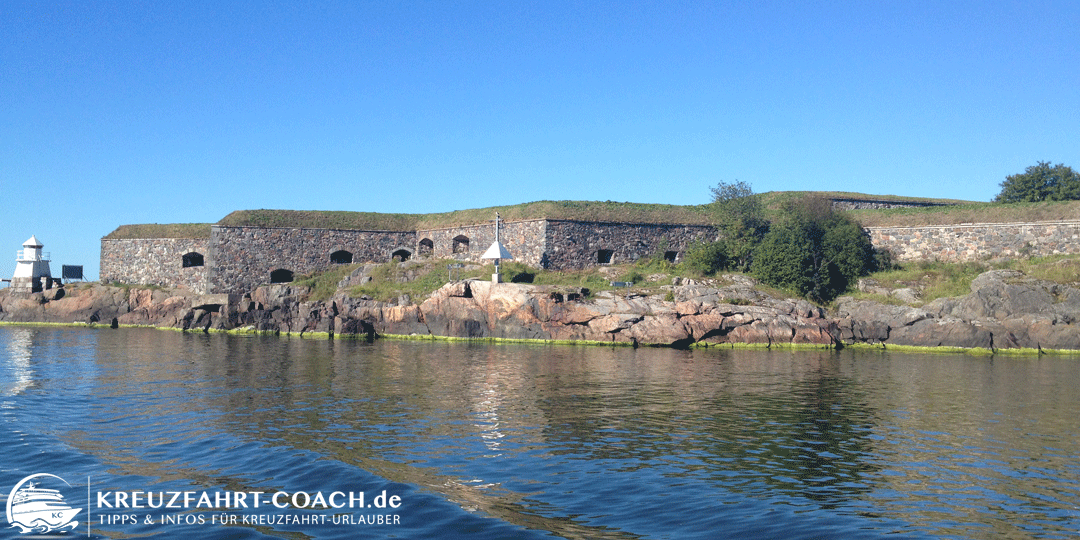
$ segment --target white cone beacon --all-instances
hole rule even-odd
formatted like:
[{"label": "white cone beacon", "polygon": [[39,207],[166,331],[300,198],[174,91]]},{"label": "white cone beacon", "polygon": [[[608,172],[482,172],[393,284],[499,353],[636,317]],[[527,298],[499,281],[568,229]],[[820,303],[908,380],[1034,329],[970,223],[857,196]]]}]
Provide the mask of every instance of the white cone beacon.
[{"label": "white cone beacon", "polygon": [[499,228],[501,217],[496,212],[495,229],[495,241],[484,253],[480,259],[494,259],[495,268],[495,272],[492,276],[492,283],[501,283],[501,275],[499,271],[500,259],[514,260],[511,254],[502,244],[499,239]]}]

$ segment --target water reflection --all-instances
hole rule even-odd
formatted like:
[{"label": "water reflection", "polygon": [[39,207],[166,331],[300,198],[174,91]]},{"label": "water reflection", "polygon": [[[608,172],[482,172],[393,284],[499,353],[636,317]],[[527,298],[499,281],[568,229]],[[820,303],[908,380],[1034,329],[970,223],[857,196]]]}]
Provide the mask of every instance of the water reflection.
[{"label": "water reflection", "polygon": [[[267,487],[318,490],[345,477],[371,490],[394,484],[452,504],[459,513],[498,519],[463,523],[461,514],[427,509],[424,519],[451,536],[479,527],[490,539],[508,535],[490,523],[512,524],[515,537],[526,528],[569,538],[708,538],[718,534],[746,537],[882,536],[886,534],[1025,537],[1075,532],[1080,498],[1076,411],[1080,406],[1075,359],[995,359],[882,353],[624,349],[382,341],[375,343],[129,331],[97,333],[92,364],[84,368],[88,419],[64,435],[66,443],[103,460],[117,478],[136,476],[161,484],[189,482],[241,491]],[[55,392],[57,365],[45,363],[42,393]],[[16,342],[8,332],[7,365],[19,365]]]},{"label": "water reflection", "polygon": [[[2,335],[6,338],[5,347],[7,351],[7,355],[0,360],[0,397],[9,397],[14,396],[22,392],[32,384],[33,374],[30,363],[32,355],[31,351],[35,330],[30,328],[14,328]],[[7,402],[0,402],[0,406],[6,406]]]}]

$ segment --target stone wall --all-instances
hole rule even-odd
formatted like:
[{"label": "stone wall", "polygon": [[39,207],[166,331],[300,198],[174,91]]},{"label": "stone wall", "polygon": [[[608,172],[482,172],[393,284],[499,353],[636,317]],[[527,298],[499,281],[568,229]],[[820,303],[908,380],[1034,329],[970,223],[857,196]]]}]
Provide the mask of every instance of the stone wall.
[{"label": "stone wall", "polygon": [[[156,285],[167,287],[185,287],[197,293],[207,293],[207,271],[206,260],[209,256],[208,240],[204,238],[188,239],[162,238],[145,239],[102,239],[99,279],[104,283],[114,282],[135,284]],[[185,255],[196,254],[202,257],[188,256],[189,266],[185,266]]]},{"label": "stone wall", "polygon": [[952,206],[952,203],[921,202],[917,201],[902,201],[880,200],[836,198],[831,198],[833,208],[840,210],[880,209],[903,208],[913,208],[943,206]]},{"label": "stone wall", "polygon": [[416,234],[411,232],[365,231],[352,230],[246,227],[230,227],[214,225],[211,230],[210,244],[214,247],[207,263],[210,267],[209,282],[214,293],[237,293],[249,291],[260,285],[278,281],[292,281],[281,276],[276,280],[271,278],[274,271],[286,271],[297,277],[338,264],[331,257],[337,253],[340,258],[346,251],[350,258],[341,262],[385,262],[391,260],[394,253],[403,250],[411,257],[416,245]]},{"label": "stone wall", "polygon": [[681,260],[689,246],[696,241],[711,241],[716,239],[716,230],[710,226],[659,224],[636,224],[548,220],[545,241],[546,249],[541,266],[545,268],[562,269],[579,269],[600,264],[617,264],[635,261],[662,250],[676,260]]},{"label": "stone wall", "polygon": [[[417,256],[429,256],[435,258],[455,259],[479,263],[484,263],[480,258],[495,240],[495,223],[424,230],[417,231]],[[520,221],[502,222],[499,231],[500,241],[513,256],[514,260],[533,266],[539,266],[545,250],[544,244],[547,221],[541,219]],[[430,254],[425,247],[425,243],[428,239],[432,242]],[[463,242],[466,238],[468,242],[467,248]]]},{"label": "stone wall", "polygon": [[[480,257],[494,240],[494,222],[475,225],[407,232],[212,226],[210,239],[103,239],[101,246],[101,281],[188,288],[197,293],[241,293],[275,281],[282,282],[347,262],[387,262],[394,257],[452,259],[482,263]],[[717,231],[710,226],[662,224],[635,224],[538,219],[502,223],[500,239],[517,261],[541,268],[571,270],[597,265],[627,263],[658,253],[678,262],[694,242],[715,240]],[[891,251],[899,261],[932,259],[954,261],[1080,253],[1080,220],[1042,223],[975,224],[911,227],[873,227],[867,229],[875,247]]]},{"label": "stone wall", "polygon": [[1013,258],[1062,254],[1080,254],[1080,221],[1061,221],[1055,222],[986,224],[969,224],[911,227],[872,227],[867,229],[876,248],[890,250],[898,260],[905,261],[915,260],[968,261],[998,258]]}]

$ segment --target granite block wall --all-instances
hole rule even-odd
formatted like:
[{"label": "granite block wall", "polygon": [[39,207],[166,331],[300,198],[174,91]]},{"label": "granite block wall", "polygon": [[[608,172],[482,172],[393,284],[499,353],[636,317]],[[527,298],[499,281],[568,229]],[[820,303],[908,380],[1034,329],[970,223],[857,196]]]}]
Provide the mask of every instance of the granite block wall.
[{"label": "granite block wall", "polygon": [[[495,227],[493,223],[437,229],[417,230],[417,255],[482,263],[481,256],[495,240]],[[506,222],[500,224],[500,242],[512,253],[514,260],[533,266],[539,266],[545,251],[545,233],[547,226],[547,220],[538,219]],[[467,239],[467,247],[463,242]],[[429,240],[431,245],[426,247]]]},{"label": "granite block wall", "polygon": [[676,260],[681,260],[686,250],[694,241],[712,241],[716,239],[716,230],[710,226],[659,224],[636,224],[548,220],[542,267],[557,269],[579,269],[600,264],[617,264],[631,262],[649,256],[658,251],[672,252]]},{"label": "granite block wall", "polygon": [[[390,260],[394,253],[403,250],[411,256],[416,246],[416,232],[363,231],[353,230],[245,227],[228,227],[215,225],[211,229],[210,245],[214,246],[207,263],[210,268],[208,279],[213,293],[240,293],[249,291],[260,285],[277,281],[292,281],[284,278],[290,274],[297,277],[338,264],[332,257],[337,254],[336,260],[343,262],[385,262]],[[274,271],[285,271],[276,275]]]},{"label": "granite block wall", "polygon": [[904,227],[877,227],[867,228],[874,246],[879,249],[889,249],[899,261],[924,260],[937,260],[953,262],[1066,254],[1080,254],[1080,221],[1061,221],[1056,222],[984,224],[967,224],[936,226]]},{"label": "granite block wall", "polygon": [[[102,239],[100,276],[102,281],[189,288],[198,293],[241,293],[274,281],[285,281],[347,262],[386,262],[394,257],[450,259],[482,263],[480,257],[494,240],[494,222],[474,225],[407,232],[212,226],[210,239]],[[536,219],[502,223],[499,238],[516,260],[535,267],[572,270],[598,265],[627,263],[661,252],[678,261],[694,242],[715,240],[716,230],[708,226],[663,224],[633,224]],[[876,248],[891,250],[899,261],[924,260],[962,261],[1080,253],[1080,220],[1038,223],[974,224],[910,227],[873,227],[867,229]]]},{"label": "granite block wall", "polygon": [[[205,238],[193,239],[154,238],[150,239],[103,239],[101,243],[101,253],[99,279],[102,283],[113,282],[153,285],[168,287],[185,287],[199,293],[207,293],[207,272],[206,259],[209,253],[209,240]],[[188,255],[188,266],[185,266],[185,255]]]},{"label": "granite block wall", "polygon": [[952,206],[952,203],[921,202],[919,201],[900,201],[878,200],[839,198],[831,198],[833,208],[840,210],[881,209],[906,208],[914,208],[944,206]]}]

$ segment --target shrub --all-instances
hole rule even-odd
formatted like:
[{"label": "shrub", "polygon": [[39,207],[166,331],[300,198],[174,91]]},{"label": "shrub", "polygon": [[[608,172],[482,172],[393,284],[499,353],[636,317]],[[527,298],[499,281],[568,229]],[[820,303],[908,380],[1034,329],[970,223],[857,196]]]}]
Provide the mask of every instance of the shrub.
[{"label": "shrub", "polygon": [[710,206],[713,220],[721,236],[719,241],[724,247],[725,259],[723,267],[743,271],[749,270],[752,262],[752,255],[768,230],[769,224],[765,216],[765,209],[760,196],[754,194],[749,184],[737,181],[733,183],[721,182],[714,188],[710,188],[713,194],[713,202]]},{"label": "shrub", "polygon": [[686,252],[682,265],[687,271],[701,275],[709,276],[727,267],[728,259],[726,250],[724,244],[717,242],[697,244],[690,247]]},{"label": "shrub", "polygon": [[827,302],[843,292],[858,276],[865,275],[874,264],[874,250],[869,237],[859,224],[832,209],[830,201],[817,197],[806,197],[786,205],[783,218],[777,223],[773,223],[753,254],[751,269],[755,276],[770,285],[787,289],[817,301]]}]

